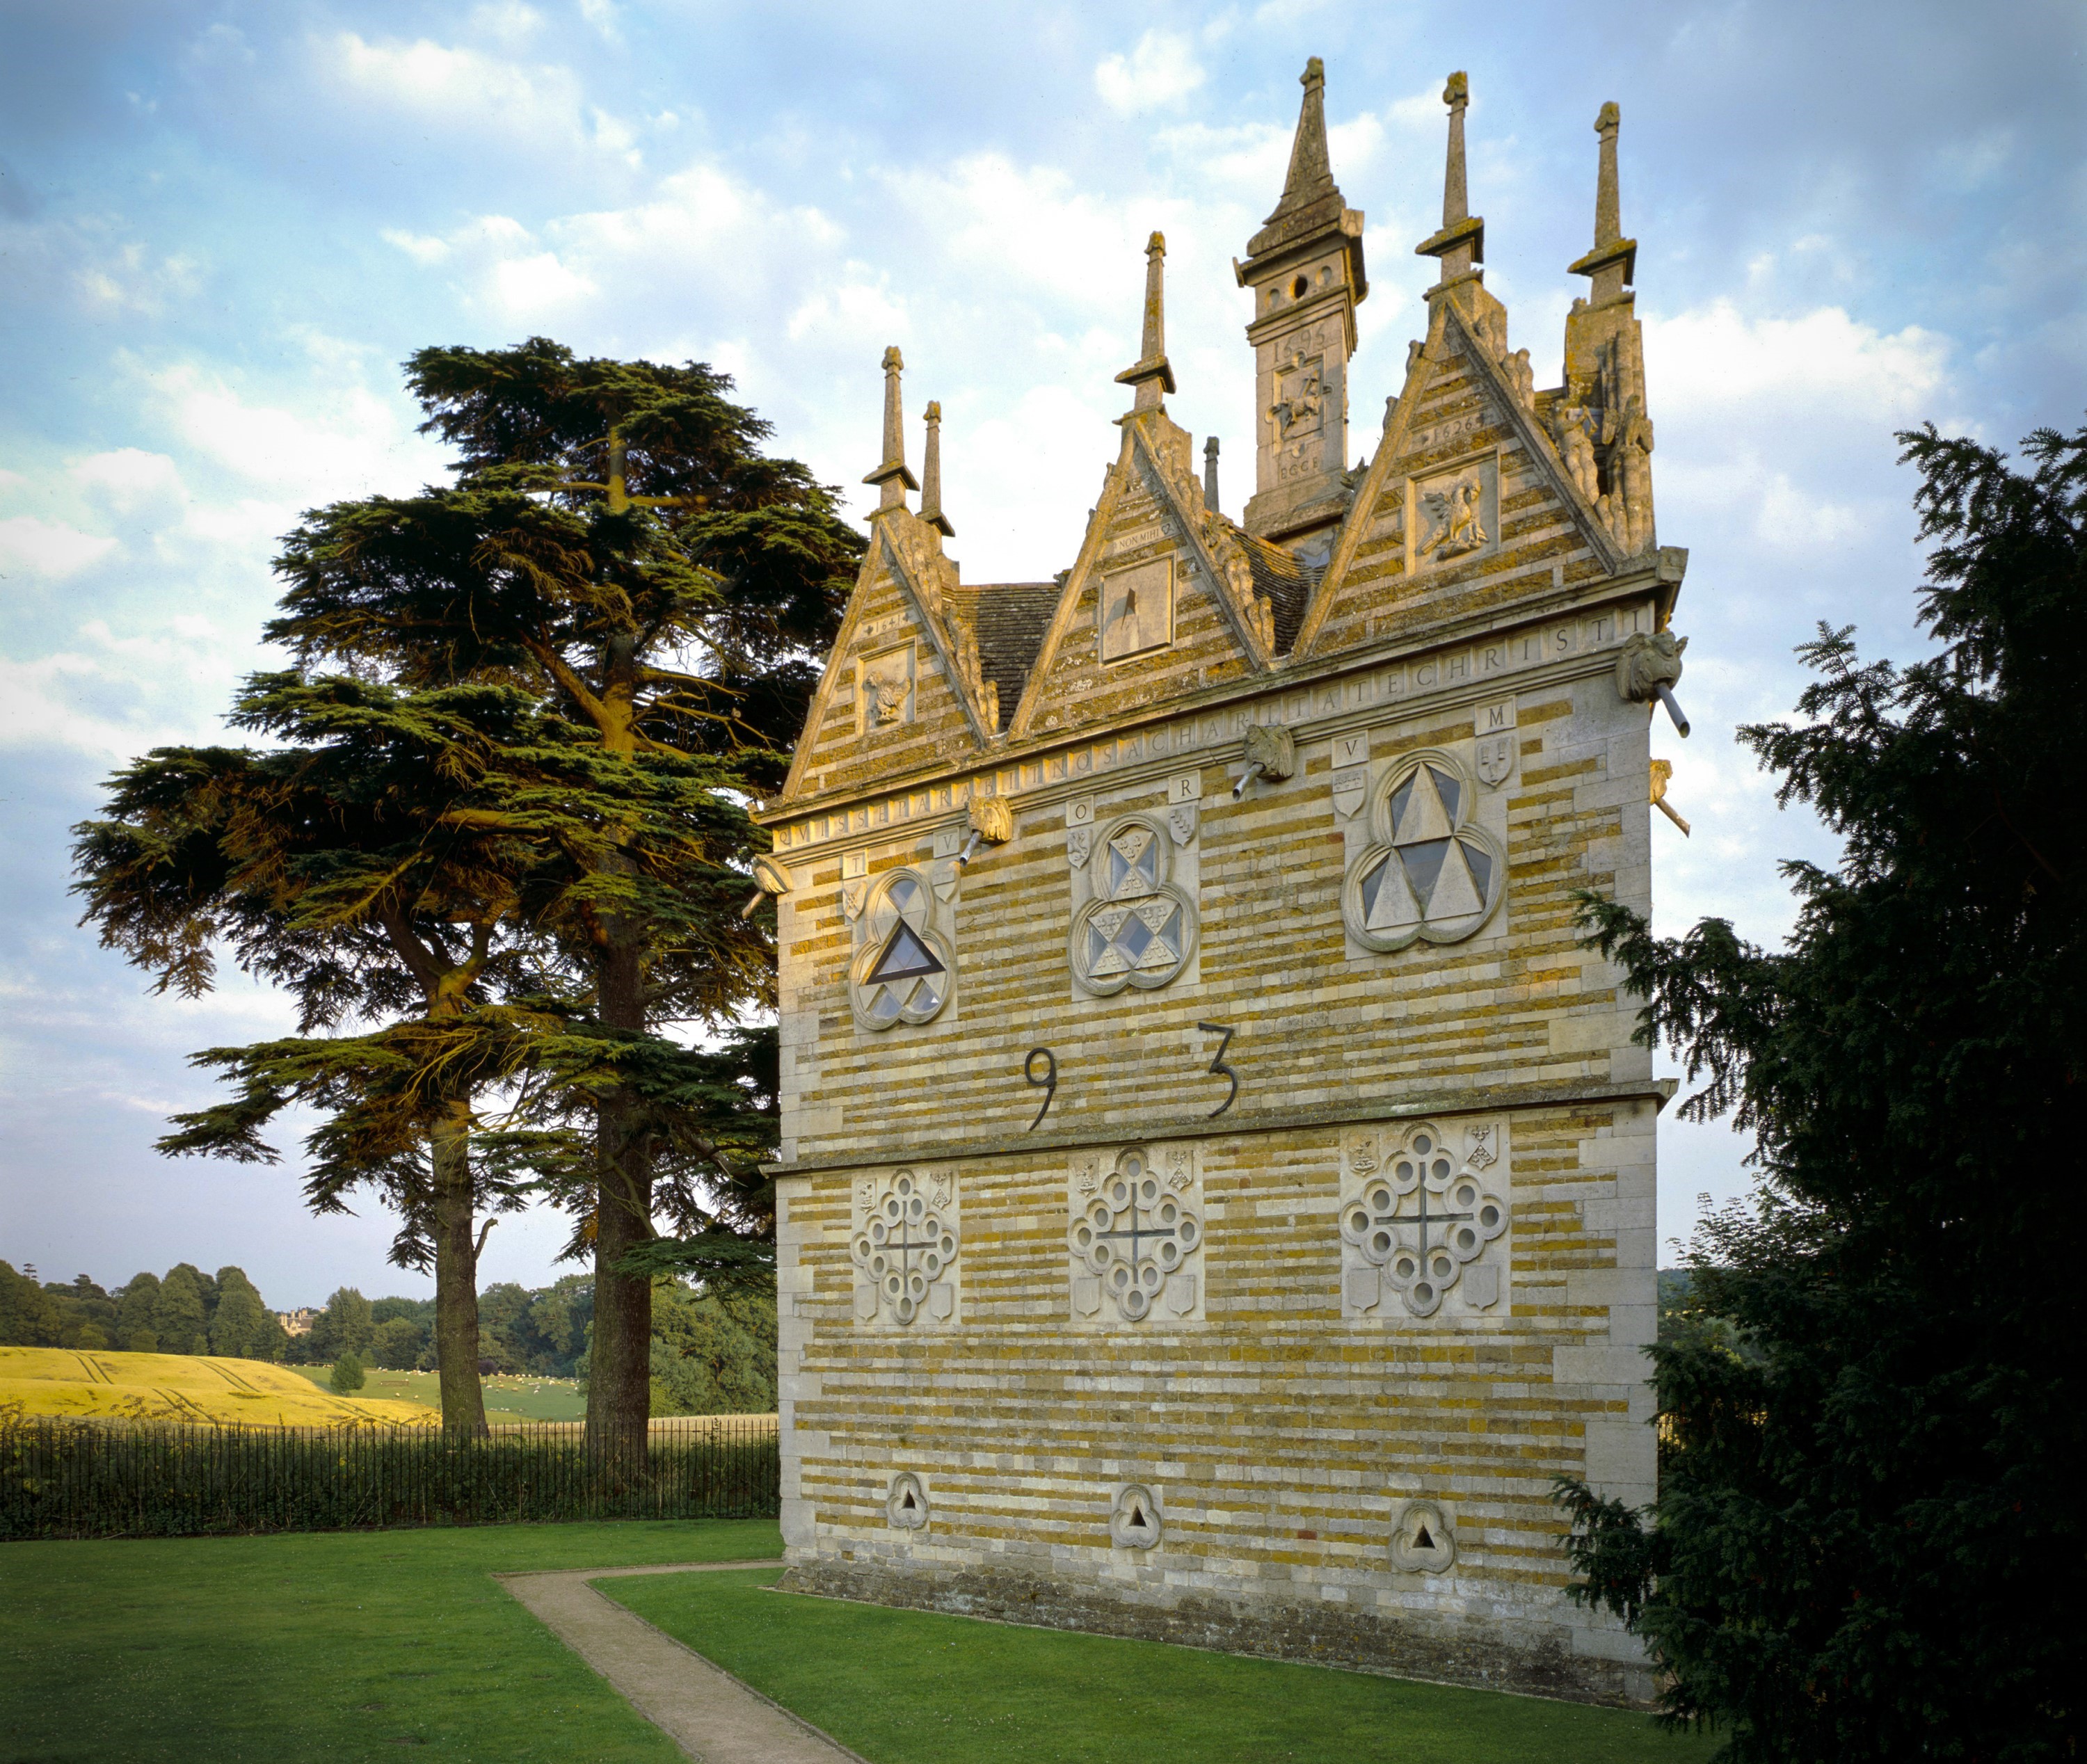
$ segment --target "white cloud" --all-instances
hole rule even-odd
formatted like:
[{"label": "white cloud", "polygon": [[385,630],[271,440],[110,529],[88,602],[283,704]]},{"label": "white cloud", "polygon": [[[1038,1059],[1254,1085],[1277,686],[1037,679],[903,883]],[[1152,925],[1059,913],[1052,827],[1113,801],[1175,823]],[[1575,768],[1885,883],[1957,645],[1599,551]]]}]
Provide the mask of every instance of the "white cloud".
[{"label": "white cloud", "polygon": [[117,547],[116,539],[87,533],[67,525],[25,515],[0,520],[0,577],[26,575],[62,581],[102,560]]},{"label": "white cloud", "polygon": [[[618,119],[585,103],[579,77],[569,67],[550,63],[528,65],[472,47],[444,45],[425,37],[410,42],[370,40],[353,32],[343,32],[315,46],[322,68],[356,101],[410,113],[420,130],[499,140],[509,147],[564,152],[586,147],[635,163],[633,130]],[[519,49],[540,19],[527,6],[496,6],[480,8],[471,21],[481,32],[510,49]]]},{"label": "white cloud", "polygon": [[1105,58],[1095,68],[1094,85],[1104,103],[1120,115],[1131,115],[1175,104],[1204,84],[1206,76],[1188,36],[1154,29],[1146,31],[1128,57],[1118,53]]},{"label": "white cloud", "polygon": [[433,447],[413,434],[413,419],[402,397],[379,397],[359,379],[315,376],[296,404],[252,399],[222,376],[190,360],[150,369],[132,359],[126,362],[146,386],[162,417],[190,447],[238,476],[284,497],[331,501],[382,488],[412,490],[441,456]]},{"label": "white cloud", "polygon": [[1763,400],[1829,407],[1840,419],[1870,425],[1909,420],[1921,413],[1943,380],[1951,343],[1946,337],[1914,325],[1888,334],[1853,318],[1840,307],[1821,307],[1793,318],[1749,317],[1726,299],[1667,318],[1646,322],[1647,374],[1656,411],[1660,404],[1725,407]]},{"label": "white cloud", "polygon": [[133,243],[103,252],[75,271],[75,286],[90,307],[117,313],[152,316],[163,311],[169,301],[194,293],[201,285],[200,269],[194,260],[182,254],[155,255],[143,245]]},{"label": "white cloud", "polygon": [[[482,215],[440,239],[394,231],[385,240],[423,266],[450,266],[465,298],[510,325],[548,325],[568,322],[607,291],[621,305],[707,284],[722,304],[766,309],[772,282],[781,278],[795,287],[817,280],[821,262],[843,239],[841,229],[817,209],[777,206],[764,193],[712,164],[698,162],[659,180],[647,199],[626,207],[583,212],[546,221],[534,232],[505,215]],[[730,279],[719,281],[719,265],[732,266]]]},{"label": "white cloud", "polygon": [[143,507],[183,498],[186,492],[176,462],[166,454],[129,447],[91,455],[72,464],[69,472],[75,483],[119,513],[128,513]]}]

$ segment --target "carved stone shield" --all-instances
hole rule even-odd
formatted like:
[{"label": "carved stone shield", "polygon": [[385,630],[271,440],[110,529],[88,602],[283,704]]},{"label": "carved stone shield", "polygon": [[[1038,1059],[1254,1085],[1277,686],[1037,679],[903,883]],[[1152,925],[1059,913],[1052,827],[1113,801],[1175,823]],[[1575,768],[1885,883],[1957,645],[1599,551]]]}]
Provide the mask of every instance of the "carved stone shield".
[{"label": "carved stone shield", "polygon": [[1481,780],[1489,787],[1498,787],[1512,774],[1515,758],[1513,735],[1502,735],[1479,739],[1476,748],[1476,769]]},{"label": "carved stone shield", "polygon": [[1367,767],[1358,767],[1335,773],[1332,781],[1332,798],[1337,812],[1342,819],[1352,817],[1360,807],[1368,792],[1369,775]]}]

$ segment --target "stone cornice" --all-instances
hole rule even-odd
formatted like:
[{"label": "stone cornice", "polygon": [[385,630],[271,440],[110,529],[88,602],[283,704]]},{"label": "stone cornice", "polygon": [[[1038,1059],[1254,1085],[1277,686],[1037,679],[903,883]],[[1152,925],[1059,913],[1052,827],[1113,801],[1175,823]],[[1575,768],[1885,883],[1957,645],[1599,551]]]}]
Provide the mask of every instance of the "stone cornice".
[{"label": "stone cornice", "polygon": [[1173,1141],[1293,1131],[1301,1127],[1372,1123],[1482,1113],[1522,1111],[1587,1104],[1649,1101],[1662,1110],[1679,1088],[1674,1079],[1649,1079],[1614,1083],[1575,1082],[1555,1084],[1506,1084],[1445,1089],[1410,1101],[1374,1100],[1229,1115],[1214,1120],[1206,1114],[1121,1119],[1056,1131],[1041,1131],[894,1148],[869,1148],[852,1156],[764,1164],[762,1172],[779,1180],[907,1164],[941,1163],[1022,1153],[1087,1149],[1142,1140]]},{"label": "stone cornice", "polygon": [[[1148,748],[1169,726],[1220,717],[1228,726],[1218,743],[1239,739],[1229,726],[1244,710],[1247,720],[1312,726],[1315,737],[1351,722],[1381,722],[1390,705],[1438,706],[1487,699],[1609,666],[1624,633],[1598,628],[1617,608],[1651,594],[1662,618],[1685,565],[1686,552],[1670,547],[1637,560],[1622,573],[1530,596],[1511,610],[1445,622],[1426,633],[1342,650],[1174,700],[1119,722],[1039,732],[1041,739],[968,751],[942,767],[764,805],[753,818],[770,828],[845,819],[850,825],[810,837],[777,840],[779,854],[916,816],[873,816],[870,806],[925,795],[935,799],[922,816],[960,811],[975,782],[984,782],[980,794],[1020,794],[1101,776],[1135,776],[1139,769],[1174,770],[1158,752],[1098,768],[1075,765],[1074,754],[1108,746]],[[1352,693],[1342,688],[1357,676],[1378,675],[1380,684],[1393,671],[1412,679],[1397,690]],[[1551,634],[1569,622],[1569,641],[1534,656],[1522,654],[1535,633]],[[1192,745],[1167,742],[1165,754],[1206,753],[1215,743],[1198,739]],[[1329,692],[1342,701],[1336,707],[1320,708]],[[1300,696],[1307,704],[1298,715],[1287,713]],[[997,780],[1010,773],[1014,781],[1003,790]],[[1433,680],[1418,679],[1432,666]]]}]

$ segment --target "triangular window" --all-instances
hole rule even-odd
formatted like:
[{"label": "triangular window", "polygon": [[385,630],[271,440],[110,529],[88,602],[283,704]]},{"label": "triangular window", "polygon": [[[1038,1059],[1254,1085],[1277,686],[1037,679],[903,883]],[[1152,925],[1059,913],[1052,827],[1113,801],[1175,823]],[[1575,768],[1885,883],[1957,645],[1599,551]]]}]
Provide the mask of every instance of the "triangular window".
[{"label": "triangular window", "polygon": [[945,973],[945,965],[903,918],[894,927],[883,951],[867,977],[873,982],[891,982]]}]

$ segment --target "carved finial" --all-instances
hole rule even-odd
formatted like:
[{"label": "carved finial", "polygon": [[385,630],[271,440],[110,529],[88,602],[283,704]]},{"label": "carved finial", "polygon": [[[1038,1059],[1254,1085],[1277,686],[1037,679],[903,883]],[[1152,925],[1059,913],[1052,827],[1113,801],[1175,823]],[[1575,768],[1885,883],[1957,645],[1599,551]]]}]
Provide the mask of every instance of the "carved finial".
[{"label": "carved finial", "polygon": [[1458,70],[1449,76],[1442,96],[1449,111],[1448,141],[1441,229],[1416,247],[1416,254],[1436,257],[1441,262],[1440,282],[1445,283],[1470,271],[1474,265],[1483,262],[1483,219],[1469,215],[1464,119],[1469,100],[1467,75]]},{"label": "carved finial", "polygon": [[903,364],[899,349],[895,345],[886,348],[881,360],[885,378],[882,458],[877,468],[862,481],[881,486],[880,504],[872,519],[895,508],[905,508],[905,492],[920,488],[917,481],[905,464],[900,385]]},{"label": "carved finial", "polygon": [[1150,235],[1146,249],[1147,266],[1141,356],[1136,365],[1115,377],[1118,382],[1135,386],[1134,411],[1160,407],[1162,386],[1170,394],[1176,390],[1175,379],[1164,349],[1163,264],[1166,248],[1163,233],[1155,231]]},{"label": "carved finial", "polygon": [[1216,436],[1207,438],[1205,450],[1205,478],[1204,492],[1206,508],[1214,513],[1219,509],[1218,476],[1219,441]]},{"label": "carved finial", "polygon": [[1275,211],[1268,218],[1271,224],[1284,215],[1315,202],[1335,190],[1327,144],[1324,112],[1325,69],[1321,58],[1311,58],[1300,81],[1304,90],[1283,193]]},{"label": "carved finial", "polygon": [[1589,305],[1598,306],[1621,297],[1626,286],[1634,281],[1636,241],[1623,237],[1620,223],[1617,146],[1620,122],[1620,108],[1612,101],[1603,104],[1594,126],[1599,143],[1594,249],[1570,266],[1570,273],[1589,275],[1593,283],[1589,297]]},{"label": "carved finial", "polygon": [[920,519],[938,529],[944,537],[954,537],[954,527],[941,509],[940,460],[940,427],[942,411],[938,401],[929,401],[924,411],[925,433]]},{"label": "carved finial", "polygon": [[1447,228],[1469,218],[1464,119],[1469,100],[1467,75],[1459,70],[1450,75],[1442,97],[1449,111],[1449,136],[1442,225]]}]

